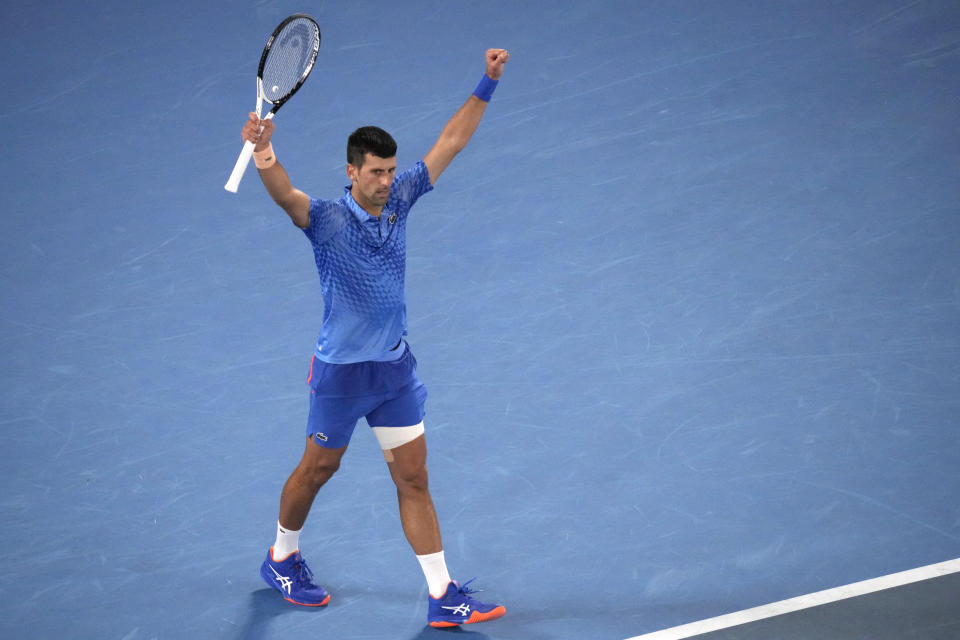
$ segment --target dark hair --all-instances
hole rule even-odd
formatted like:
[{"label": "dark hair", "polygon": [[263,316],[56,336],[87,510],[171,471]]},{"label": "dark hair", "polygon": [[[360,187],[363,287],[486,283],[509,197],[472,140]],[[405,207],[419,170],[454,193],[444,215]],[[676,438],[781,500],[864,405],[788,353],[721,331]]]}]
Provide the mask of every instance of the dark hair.
[{"label": "dark hair", "polygon": [[381,158],[391,158],[395,156],[397,151],[397,144],[390,134],[378,127],[372,126],[366,126],[357,129],[349,136],[347,146],[347,163],[359,168],[363,166],[364,156],[368,153]]}]

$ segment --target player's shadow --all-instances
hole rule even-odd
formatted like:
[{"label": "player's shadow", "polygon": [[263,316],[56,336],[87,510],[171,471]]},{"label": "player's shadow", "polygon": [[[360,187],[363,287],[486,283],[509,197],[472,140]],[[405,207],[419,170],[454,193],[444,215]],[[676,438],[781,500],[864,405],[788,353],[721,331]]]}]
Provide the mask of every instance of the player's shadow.
[{"label": "player's shadow", "polygon": [[[537,627],[545,620],[551,619],[548,612],[528,609],[523,611],[517,610],[508,613],[504,618],[476,625],[446,628],[437,628],[425,627],[415,635],[409,636],[406,640],[488,640],[492,638],[521,638],[525,640],[548,640],[554,636]],[[482,631],[476,627],[482,627]]]},{"label": "player's shadow", "polygon": [[264,588],[252,592],[246,618],[239,626],[239,632],[237,636],[238,640],[260,640],[270,636],[270,628],[273,620],[281,616],[298,615],[323,615],[326,609],[325,607],[291,607],[290,603],[279,597],[274,589]]},{"label": "player's shadow", "polygon": [[[275,590],[264,588],[252,592],[246,618],[239,626],[238,640],[260,640],[271,635],[271,625],[277,617],[290,615],[322,615],[327,609],[323,607],[291,607],[289,603],[278,597]],[[489,640],[489,636],[479,632],[458,627],[439,629],[426,627],[408,640]]]},{"label": "player's shadow", "polygon": [[445,639],[452,640],[489,640],[489,636],[482,633],[460,627],[438,628],[434,628],[427,626],[417,634],[409,638],[409,640],[441,640]]}]

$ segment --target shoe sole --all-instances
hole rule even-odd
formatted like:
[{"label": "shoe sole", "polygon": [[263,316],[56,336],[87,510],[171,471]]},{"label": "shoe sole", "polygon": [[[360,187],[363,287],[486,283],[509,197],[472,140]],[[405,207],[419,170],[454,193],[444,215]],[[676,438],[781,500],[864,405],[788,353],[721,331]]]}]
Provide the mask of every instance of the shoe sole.
[{"label": "shoe sole", "polygon": [[317,607],[324,606],[328,604],[331,598],[332,597],[328,594],[326,598],[322,602],[318,603],[308,603],[298,602],[294,600],[284,597],[283,599],[291,603],[302,606],[311,607]]},{"label": "shoe sole", "polygon": [[429,622],[429,626],[437,628],[443,628],[459,626],[463,624],[470,624],[484,622],[496,619],[502,617],[506,614],[506,610],[504,606],[499,606],[486,613],[482,613],[477,611],[473,611],[467,620],[460,622],[434,621]]}]

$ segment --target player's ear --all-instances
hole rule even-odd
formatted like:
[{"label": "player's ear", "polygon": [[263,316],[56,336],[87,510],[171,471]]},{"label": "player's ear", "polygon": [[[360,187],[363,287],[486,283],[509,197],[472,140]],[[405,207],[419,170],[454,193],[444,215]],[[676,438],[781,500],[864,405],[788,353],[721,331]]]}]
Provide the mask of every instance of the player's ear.
[{"label": "player's ear", "polygon": [[346,173],[348,177],[351,181],[356,181],[356,174],[357,170],[352,164],[346,163]]}]

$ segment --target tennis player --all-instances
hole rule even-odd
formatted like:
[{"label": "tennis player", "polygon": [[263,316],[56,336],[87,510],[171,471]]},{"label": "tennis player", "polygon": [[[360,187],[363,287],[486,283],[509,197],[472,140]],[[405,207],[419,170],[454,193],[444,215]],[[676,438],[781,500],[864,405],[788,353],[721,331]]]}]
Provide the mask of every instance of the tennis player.
[{"label": "tennis player", "polygon": [[497,619],[507,613],[504,606],[479,602],[470,596],[473,591],[451,579],[445,561],[437,515],[429,492],[423,417],[427,391],[417,374],[417,362],[404,337],[407,333],[404,287],[406,250],[405,235],[408,213],[419,197],[428,192],[456,155],[465,147],[478,126],[510,55],[505,49],[491,49],[485,52],[486,71],[472,95],[446,124],[434,146],[418,164],[397,174],[396,143],[387,132],[372,125],[355,130],[348,139],[346,172],[351,182],[338,200],[314,199],[292,186],[272,147],[273,120],[260,120],[252,112],[242,131],[242,137],[255,143],[254,159],[267,191],[311,242],[321,283],[325,311],[309,374],[310,408],[306,430],[306,447],[300,462],[286,482],[281,495],[276,539],[261,567],[261,577],[292,603],[309,606],[326,605],[331,597],[314,579],[299,551],[300,534],[316,494],[337,470],[358,420],[364,417],[380,444],[396,488],[403,530],[423,569],[428,587],[428,624],[439,628]]}]

